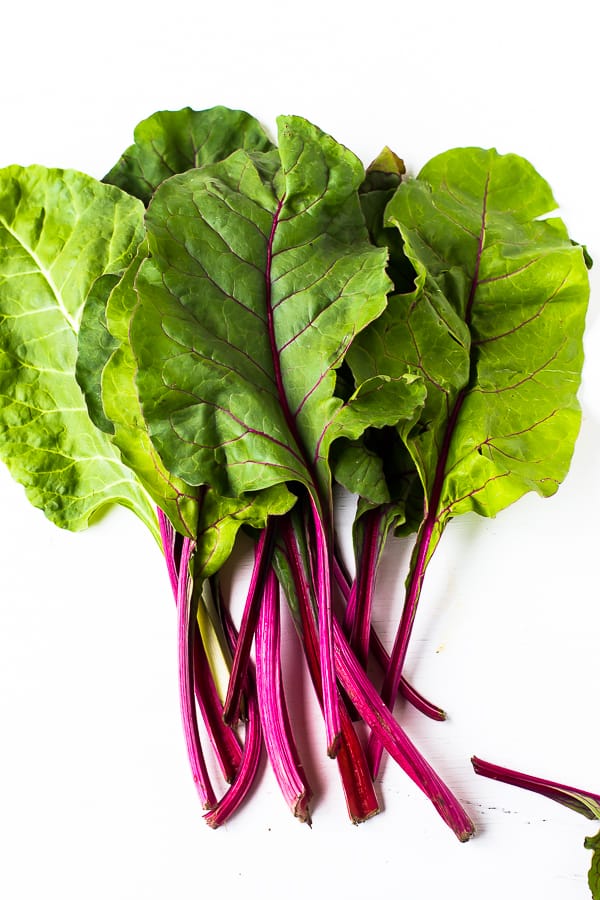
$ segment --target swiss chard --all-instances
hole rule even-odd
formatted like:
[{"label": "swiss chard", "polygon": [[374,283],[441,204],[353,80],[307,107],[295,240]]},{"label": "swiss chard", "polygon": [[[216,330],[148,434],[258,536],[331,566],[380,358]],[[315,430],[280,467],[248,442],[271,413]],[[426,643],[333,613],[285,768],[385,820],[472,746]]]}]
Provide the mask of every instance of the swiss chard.
[{"label": "swiss chard", "polygon": [[[411,392],[415,377],[372,379],[346,403],[334,397],[335,374],[354,335],[384,309],[388,282],[385,272],[386,253],[370,245],[357,198],[363,170],[353,154],[301,119],[281,118],[279,153],[249,154],[241,149],[224,161],[172,177],[156,190],[146,217],[149,258],[142,264],[135,284],[139,300],[131,322],[130,339],[138,364],[137,388],[153,442],[168,468],[189,484],[208,483],[222,495],[234,496],[293,481],[309,494],[314,546],[317,550],[322,671],[328,749],[334,753],[340,727],[333,686],[334,678],[329,563],[332,541],[328,447],[341,433],[356,438],[367,425],[364,394],[375,389],[382,398]],[[389,403],[381,416],[398,417]]]},{"label": "swiss chard", "polygon": [[[384,745],[462,841],[474,827],[455,797],[418,752],[390,711],[399,690],[426,714],[442,720],[445,714],[411,689],[401,674],[426,570],[449,519],[466,511],[492,516],[530,490],[550,496],[566,474],[580,420],[576,397],[582,362],[581,341],[588,289],[585,252],[570,241],[545,181],[521,158],[473,148],[449,151],[428,163],[417,178],[402,182],[405,166],[387,147],[365,173],[355,155],[304,119],[280,117],[277,148],[253,116],[218,106],[210,110],[155,113],[136,128],[135,141],[101,183],[77,172],[12,166],[0,174],[0,453],[35,504],[60,526],[81,529],[113,501],[134,509],[161,543],[177,608],[181,705],[191,768],[209,825],[224,823],[248,794],[257,773],[263,740],[283,795],[298,818],[309,821],[309,789],[296,748],[284,695],[279,630],[279,591],[283,588],[324,718],[327,750],[337,761],[351,819],[361,823],[380,809],[365,752],[350,715],[360,715],[370,732],[369,758],[374,775]],[[416,535],[398,633],[389,656],[370,622],[377,570],[388,532]],[[255,538],[255,566],[238,634],[217,580],[242,526]],[[349,579],[337,555],[332,486],[333,477],[359,495],[354,531],[357,577]],[[598,817],[597,796],[495,767],[501,776]],[[205,761],[196,709],[201,712],[215,758],[229,787],[219,799]],[[373,656],[385,671],[381,697],[365,672]],[[598,838],[589,885],[598,896]],[[245,740],[225,723],[245,718]],[[343,600],[342,625],[333,601],[335,589]],[[495,768],[477,760],[483,774]]]}]

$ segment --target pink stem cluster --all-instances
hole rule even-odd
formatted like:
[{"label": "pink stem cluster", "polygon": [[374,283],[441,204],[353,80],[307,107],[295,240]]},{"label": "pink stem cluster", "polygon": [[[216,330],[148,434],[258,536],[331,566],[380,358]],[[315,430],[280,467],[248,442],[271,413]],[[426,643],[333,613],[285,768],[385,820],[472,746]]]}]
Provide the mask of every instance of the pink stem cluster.
[{"label": "pink stem cluster", "polygon": [[[283,688],[280,636],[279,581],[274,567],[276,558],[287,570],[295,597],[288,599],[317,697],[322,708],[328,748],[337,761],[351,821],[361,822],[380,811],[364,749],[350,717],[349,700],[371,732],[428,798],[461,841],[469,839],[474,826],[456,798],[408,738],[376,691],[331,609],[331,571],[350,605],[353,590],[330,554],[315,506],[312,521],[312,544],[305,544],[305,532],[290,515],[270,521],[257,542],[252,575],[238,635],[221,598],[217,597],[234,658],[226,702],[221,707],[197,624],[196,594],[192,578],[194,541],[178,537],[162,513],[159,517],[167,567],[177,603],[180,690],[183,724],[191,770],[209,825],[216,828],[231,816],[249,793],[259,769],[262,742],[285,801],[299,820],[310,823],[310,790],[293,735]],[[195,706],[200,709],[214,754],[231,785],[220,799],[216,798],[203,754]],[[440,712],[402,681],[405,693],[428,714],[440,719]],[[236,722],[243,712],[246,720],[245,739],[242,748],[226,721]],[[378,647],[369,622],[369,648]],[[256,672],[250,654],[254,642]]]}]

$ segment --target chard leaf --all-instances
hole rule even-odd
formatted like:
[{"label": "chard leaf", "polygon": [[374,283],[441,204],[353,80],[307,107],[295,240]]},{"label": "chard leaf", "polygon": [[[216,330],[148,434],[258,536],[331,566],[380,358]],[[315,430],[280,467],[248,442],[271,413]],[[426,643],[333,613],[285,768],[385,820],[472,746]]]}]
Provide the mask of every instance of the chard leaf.
[{"label": "chard leaf", "polygon": [[593,900],[600,900],[600,832],[592,837],[587,837],[584,844],[585,848],[593,851],[591,864],[588,876],[588,882],[591,892]]},{"label": "chard leaf", "polygon": [[153,441],[169,468],[190,484],[209,483],[221,494],[234,496],[293,479],[329,496],[327,454],[331,441],[343,433],[356,438],[366,423],[344,411],[345,403],[334,396],[335,368],[340,365],[353,336],[384,309],[389,282],[385,274],[386,252],[370,245],[356,192],[364,176],[359,161],[349,151],[302,119],[284,116],[279,120],[281,171],[274,171],[274,154],[252,155],[240,150],[222,162],[173,177],[157,189],[146,217],[151,257],[142,264],[137,280],[138,304],[130,327],[131,342],[138,361],[138,388]]},{"label": "chard leaf", "polygon": [[530,489],[547,496],[555,492],[568,469],[581,417],[576,397],[582,364],[582,334],[588,295],[588,278],[581,247],[573,246],[560,219],[539,220],[556,206],[547,183],[520,157],[476,149],[452,150],[432,160],[415,180],[401,185],[387,209],[388,222],[400,230],[408,256],[419,276],[413,295],[393,297],[385,314],[365,334],[350,361],[360,379],[382,373],[395,377],[404,371],[420,371],[429,389],[420,422],[403,434],[425,489],[430,519],[438,536],[450,517],[469,510],[491,517]]},{"label": "chard leaf", "polygon": [[101,379],[104,365],[119,344],[107,329],[105,313],[107,299],[113,289],[121,279],[113,275],[104,275],[97,279],[89,293],[83,309],[78,335],[78,343],[75,376],[85,398],[90,417],[95,426],[107,434],[114,434],[114,424],[106,417],[101,397]]},{"label": "chard leaf", "polygon": [[358,495],[360,499],[369,506],[376,506],[390,502],[390,494],[385,475],[382,457],[360,440],[350,441],[343,440],[336,443],[332,452],[333,468],[336,480],[349,492]]},{"label": "chard leaf", "polygon": [[[196,540],[195,563],[196,574],[206,578],[218,570],[231,553],[237,532],[243,523],[260,529],[264,527],[268,514],[283,514],[292,506],[295,498],[281,485],[255,495],[246,495],[240,499],[224,498],[212,491],[187,484],[167,469],[151,441],[136,388],[137,365],[129,341],[129,324],[137,302],[135,280],[142,261],[147,257],[147,246],[143,240],[132,263],[104,301],[104,308],[95,304],[95,314],[89,313],[90,328],[94,331],[86,338],[82,323],[78,361],[82,367],[89,348],[97,348],[89,356],[88,370],[92,370],[94,361],[101,391],[96,400],[111,427],[112,441],[118,448],[124,461],[137,476],[154,501],[167,516],[176,530]],[[109,338],[103,342],[110,355],[97,351],[98,343],[92,340],[95,333],[104,329]]]},{"label": "chard leaf", "polygon": [[12,166],[0,172],[0,454],[15,478],[24,485],[29,500],[58,525],[75,531],[86,527],[94,515],[114,501],[134,510],[159,539],[155,514],[147,496],[108,439],[92,423],[75,376],[77,337],[84,302],[98,278],[102,280],[101,292],[129,265],[143,231],[143,207],[138,201],[81,173],[67,170]]},{"label": "chard leaf", "polygon": [[[138,269],[148,251],[143,241],[132,263],[110,295],[103,311],[104,325],[111,338],[113,348],[100,371],[101,402],[105,415],[112,425],[112,442],[118,447],[124,461],[136,474],[154,501],[167,516],[176,529],[185,536],[194,537],[198,521],[198,491],[171,474],[162,462],[149,437],[139,401],[135,380],[137,368],[128,340],[128,323],[137,302],[134,284]],[[80,341],[80,357],[85,350]]]},{"label": "chard leaf", "polygon": [[168,177],[225,158],[238,149],[265,151],[272,149],[272,143],[256,119],[245,112],[219,106],[198,112],[187,107],[177,111],[158,111],[138,124],[134,132],[135,143],[126,150],[119,161],[104,178],[104,182],[110,183],[139,198],[147,205],[157,187]]},{"label": "chard leaf", "polygon": [[[335,477],[345,488],[359,497],[356,517],[357,523],[366,510],[393,501],[396,514],[396,527],[410,531],[418,529],[420,515],[407,520],[406,500],[416,475],[414,465],[406,460],[406,452],[397,435],[389,428],[381,432],[382,423],[373,419],[361,439],[352,441],[341,439],[333,449],[332,461]],[[414,288],[415,271],[404,252],[402,240],[397,228],[385,227],[385,209],[400,184],[405,171],[404,162],[386,146],[368,168],[360,190],[361,206],[372,243],[388,249],[388,274],[392,280],[394,293],[411,292]],[[395,423],[390,416],[389,422],[404,427],[414,423],[414,418],[400,405]],[[385,517],[389,528],[395,523],[390,506]],[[348,386],[338,379],[338,394],[342,388],[349,394]],[[418,405],[422,408],[426,393],[423,387]],[[389,456],[394,456],[393,465],[389,464]]]}]

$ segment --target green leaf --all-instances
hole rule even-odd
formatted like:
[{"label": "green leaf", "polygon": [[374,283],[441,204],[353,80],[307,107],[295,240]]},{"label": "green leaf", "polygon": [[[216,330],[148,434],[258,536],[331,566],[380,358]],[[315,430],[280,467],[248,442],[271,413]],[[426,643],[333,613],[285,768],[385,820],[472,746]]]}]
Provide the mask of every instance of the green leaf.
[{"label": "green leaf", "polygon": [[238,149],[265,151],[272,149],[272,143],[258,122],[246,112],[219,106],[198,112],[188,108],[175,111],[160,111],[139,123],[134,132],[135,143],[127,149],[115,167],[105,176],[104,181],[118,186],[147,204],[158,186],[168,177],[225,158]]},{"label": "green leaf", "polygon": [[384,309],[389,282],[385,274],[386,253],[370,245],[356,193],[364,175],[360,163],[349,151],[300,118],[282,117],[279,121],[282,171],[273,172],[273,155],[258,156],[239,151],[223,162],[171,178],[158,189],[146,215],[151,258],[143,263],[136,282],[140,300],[131,325],[131,341],[139,365],[138,388],[153,441],[169,468],[189,483],[211,483],[220,494],[235,496],[294,479],[314,490],[316,477],[327,497],[330,482],[326,456],[332,439],[345,433],[354,438],[365,425],[350,416],[342,429],[339,421],[345,403],[334,396],[335,374],[353,337]]},{"label": "green leaf", "polygon": [[[199,488],[185,483],[166,468],[150,439],[136,388],[137,365],[129,343],[129,325],[137,303],[135,281],[141,263],[147,256],[147,245],[142,241],[135,258],[108,296],[102,292],[103,304],[94,302],[94,311],[88,311],[89,297],[85,308],[80,335],[78,366],[95,372],[93,389],[101,392],[93,399],[109,423],[113,442],[118,448],[124,461],[137,476],[154,501],[168,517],[177,531],[196,540],[195,565],[197,574],[208,577],[219,569],[230,554],[238,531],[243,523],[263,528],[269,511],[273,514],[283,514],[293,505],[295,498],[281,485],[257,495],[247,495],[240,499],[222,498],[213,491],[201,489],[203,502],[199,503]],[[103,347],[110,349],[110,353],[99,352],[95,334],[108,335]],[[86,336],[83,326],[87,319],[92,332]]]},{"label": "green leaf", "polygon": [[[178,531],[187,536],[195,536],[198,521],[197,488],[193,488],[171,474],[164,465],[150,440],[138,397],[135,379],[137,368],[128,340],[128,324],[137,301],[134,283],[141,262],[146,258],[147,249],[143,241],[135,258],[122,278],[110,294],[104,308],[104,324],[112,342],[112,351],[99,371],[101,394],[100,402],[104,412],[112,427],[112,441],[119,450],[124,461],[136,474],[154,501],[168,517]],[[86,350],[80,341],[80,359]]]},{"label": "green leaf", "polygon": [[[420,377],[407,372],[402,378],[396,379],[385,376],[378,376],[364,381],[342,407],[330,427],[330,443],[339,435],[343,436],[339,453],[333,452],[333,466],[336,479],[370,506],[391,501],[391,497],[384,473],[383,461],[379,455],[373,453],[369,446],[369,430],[376,430],[403,422],[406,428],[417,419],[426,395],[426,389]],[[403,509],[399,514],[404,522]],[[354,437],[362,436],[360,442]]]},{"label": "green leaf", "polygon": [[125,465],[110,440],[93,426],[75,376],[77,338],[84,301],[98,278],[120,275],[131,260],[142,235],[143,207],[138,201],[83,174],[67,170],[12,166],[0,172],[0,454],[15,478],[24,485],[29,499],[59,526],[75,530],[84,528],[106,505],[117,502],[134,510],[157,536],[156,516],[148,498]]},{"label": "green leaf", "polygon": [[206,578],[218,572],[231,553],[237,533],[242,525],[259,530],[265,529],[269,515],[279,516],[289,511],[297,499],[282,485],[276,485],[253,494],[248,494],[240,499],[221,497],[213,490],[208,490],[205,495],[197,535],[197,570]]},{"label": "green leaf", "polygon": [[584,844],[585,848],[593,851],[592,859],[590,869],[588,875],[588,882],[591,892],[593,900],[600,900],[600,832],[593,837],[586,838]]},{"label": "green leaf", "polygon": [[[414,480],[416,473],[412,464],[407,467],[410,471],[408,477],[403,474],[402,483],[398,483],[399,464],[390,468],[386,461],[392,456],[406,456],[398,436],[388,427],[381,433],[382,423],[373,418],[360,440],[350,441],[345,439],[338,441],[332,452],[332,464],[335,477],[345,488],[359,497],[356,516],[357,521],[367,509],[391,502],[393,497],[398,526],[415,531],[421,518],[412,518],[408,525],[405,506],[409,482]],[[405,169],[403,161],[386,146],[368,168],[360,190],[361,206],[372,243],[388,249],[388,271],[395,292],[411,291],[414,287],[414,269],[404,253],[402,240],[397,229],[384,226],[385,208],[401,182]],[[400,406],[395,421],[391,415],[388,421],[394,424],[414,422],[413,412],[417,404],[420,408],[426,395],[425,389],[421,386],[419,399],[410,413],[402,409],[403,399],[399,397]],[[351,393],[346,384],[338,381],[338,396],[342,385],[346,395]],[[356,344],[362,345],[361,338]],[[393,518],[390,510],[389,521]]]},{"label": "green leaf", "polygon": [[403,241],[397,229],[386,225],[384,212],[401,181],[406,169],[403,162],[390,148],[385,147],[368,168],[360,192],[361,206],[372,242],[377,246],[385,247],[388,251],[388,273],[394,285],[394,292],[405,293],[412,291],[414,287],[415,272],[403,249]]},{"label": "green leaf", "polygon": [[84,395],[91,420],[100,430],[108,434],[114,434],[114,424],[106,417],[101,398],[101,376],[105,364],[119,344],[108,331],[105,314],[107,298],[121,279],[113,275],[104,275],[97,279],[92,286],[83,309],[78,336],[78,344],[75,377]]},{"label": "green leaf", "polygon": [[560,219],[538,219],[556,206],[548,185],[524,159],[513,155],[501,156],[495,150],[458,149],[435,158],[421,172],[418,179],[401,185],[387,209],[388,222],[398,227],[418,276],[415,293],[393,298],[383,316],[363,335],[348,359],[359,379],[383,373],[395,377],[405,371],[420,373],[429,387],[420,422],[403,434],[425,488],[430,519],[434,519],[437,535],[451,517],[469,510],[491,517],[529,490],[550,496],[567,472],[581,418],[576,397],[582,364],[582,334],[589,290],[587,272],[581,248],[573,246]]},{"label": "green leaf", "polygon": [[383,461],[380,455],[372,450],[361,440],[350,441],[342,440],[336,443],[332,451],[332,466],[336,481],[348,491],[359,496],[370,507],[379,505],[390,501],[390,494],[385,476]]}]

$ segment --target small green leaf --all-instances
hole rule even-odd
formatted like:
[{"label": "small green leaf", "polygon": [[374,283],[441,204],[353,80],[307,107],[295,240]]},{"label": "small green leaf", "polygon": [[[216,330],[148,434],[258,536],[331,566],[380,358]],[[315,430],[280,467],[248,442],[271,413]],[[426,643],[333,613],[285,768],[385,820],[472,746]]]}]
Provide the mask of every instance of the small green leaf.
[{"label": "small green leaf", "polygon": [[222,497],[212,490],[208,490],[205,495],[197,535],[197,572],[206,578],[218,572],[231,553],[237,533],[242,525],[261,530],[266,526],[268,517],[282,515],[289,511],[296,501],[296,497],[287,490],[284,485],[276,485],[253,494],[249,494],[239,499]]},{"label": "small green leaf", "polygon": [[350,492],[360,497],[370,506],[376,506],[390,501],[390,495],[386,481],[382,459],[380,455],[370,449],[360,440],[351,441],[341,440],[334,445],[332,452],[332,466],[336,481]]},{"label": "small green leaf", "polygon": [[593,837],[586,837],[584,844],[585,848],[593,851],[592,859],[590,869],[588,875],[588,882],[591,892],[593,900],[600,900],[600,832]]}]

